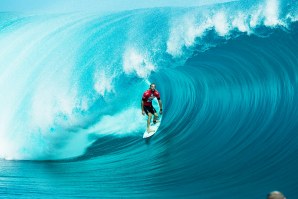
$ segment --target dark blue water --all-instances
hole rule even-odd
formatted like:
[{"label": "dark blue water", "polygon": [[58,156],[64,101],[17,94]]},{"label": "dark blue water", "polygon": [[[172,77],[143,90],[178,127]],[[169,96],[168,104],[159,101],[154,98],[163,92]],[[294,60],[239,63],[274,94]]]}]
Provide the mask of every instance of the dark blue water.
[{"label": "dark blue water", "polygon": [[[1,92],[0,117],[1,121],[0,138],[0,197],[5,198],[197,198],[203,199],[224,198],[265,198],[269,191],[280,190],[289,198],[294,198],[298,189],[298,144],[298,29],[296,8],[282,2],[270,1],[276,8],[267,6],[269,1],[252,4],[234,3],[198,8],[137,10],[101,16],[96,14],[26,15],[2,13],[0,20],[0,84]],[[149,82],[155,82],[160,92],[164,107],[163,118],[158,132],[149,140],[142,139],[147,119],[141,115],[140,104],[141,95],[147,88]]]}]

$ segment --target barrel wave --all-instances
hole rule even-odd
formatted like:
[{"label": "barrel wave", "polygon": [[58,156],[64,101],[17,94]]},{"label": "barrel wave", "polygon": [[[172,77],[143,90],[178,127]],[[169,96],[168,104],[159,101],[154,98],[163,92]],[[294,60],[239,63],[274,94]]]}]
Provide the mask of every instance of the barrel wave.
[{"label": "barrel wave", "polygon": [[[0,159],[0,193],[9,198],[19,197],[66,198],[86,197],[109,198],[197,198],[205,199],[220,198],[265,198],[268,191],[282,190],[288,198],[294,198],[298,186],[297,175],[298,127],[298,6],[296,1],[269,0],[246,2],[241,1],[195,7],[143,9],[104,14],[91,13],[43,14],[0,13],[0,20]],[[143,140],[142,135],[146,127],[146,118],[141,113],[141,96],[151,82],[156,82],[164,106],[163,119],[157,133],[150,140]]]}]

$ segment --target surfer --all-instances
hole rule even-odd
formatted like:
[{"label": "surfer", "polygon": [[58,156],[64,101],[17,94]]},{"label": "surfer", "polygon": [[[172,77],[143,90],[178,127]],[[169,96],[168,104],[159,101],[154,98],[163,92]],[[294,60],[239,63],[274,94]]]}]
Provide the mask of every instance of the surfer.
[{"label": "surfer", "polygon": [[156,86],[153,82],[152,84],[150,84],[149,90],[145,91],[142,98],[141,104],[142,114],[145,115],[145,112],[148,116],[147,125],[147,131],[148,133],[154,131],[150,129],[150,126],[152,115],[154,116],[153,121],[154,124],[160,121],[157,120],[158,116],[158,115],[155,109],[152,104],[152,100],[156,97],[157,98],[160,109],[160,112],[158,113],[162,114],[162,103],[161,101],[159,92],[156,90]]}]

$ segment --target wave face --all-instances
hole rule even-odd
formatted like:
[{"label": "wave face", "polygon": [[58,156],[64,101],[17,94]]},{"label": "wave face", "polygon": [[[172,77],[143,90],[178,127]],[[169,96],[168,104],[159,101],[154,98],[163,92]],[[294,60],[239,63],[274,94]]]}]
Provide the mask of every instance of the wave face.
[{"label": "wave face", "polygon": [[[298,45],[297,2],[269,0],[262,2],[233,2],[194,8],[159,8],[128,11],[104,15],[80,13],[47,15],[25,15],[6,13],[0,14],[0,122],[0,158],[8,160],[56,160],[50,163],[53,167],[50,171],[59,177],[61,185],[75,187],[72,183],[75,178],[78,183],[77,192],[67,193],[55,186],[56,179],[45,183],[49,188],[46,192],[40,187],[33,188],[38,196],[53,192],[68,197],[85,196],[146,197],[213,198],[220,196],[224,198],[264,198],[266,193],[275,189],[283,190],[290,199],[298,188],[297,178],[298,160],[296,156],[298,148]],[[164,107],[164,116],[158,133],[148,143],[141,140],[147,118],[141,116],[140,99],[149,82],[155,82],[162,96]],[[48,168],[36,173],[22,173],[25,179],[39,179],[49,172]],[[26,167],[29,163],[21,162],[17,166]],[[6,170],[4,176],[9,176],[11,170]],[[21,188],[13,191],[23,193]],[[34,162],[29,166],[36,167]]]}]

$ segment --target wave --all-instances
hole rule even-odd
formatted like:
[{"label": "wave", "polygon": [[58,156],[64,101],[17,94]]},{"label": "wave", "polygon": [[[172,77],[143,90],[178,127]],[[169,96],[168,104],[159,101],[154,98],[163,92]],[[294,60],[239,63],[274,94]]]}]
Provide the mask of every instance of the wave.
[{"label": "wave", "polygon": [[[140,137],[144,129],[145,118],[141,117],[139,109],[142,92],[147,89],[149,81],[157,81],[159,90],[164,94],[163,99],[167,108],[160,131],[167,128],[169,132],[185,132],[185,136],[189,134],[186,129],[181,129],[181,125],[186,125],[185,121],[201,116],[192,124],[187,124],[194,128],[207,121],[211,120],[229,123],[234,120],[224,119],[227,114],[235,114],[241,110],[248,114],[250,112],[248,104],[255,102],[253,111],[255,115],[265,99],[274,101],[281,98],[282,94],[295,99],[293,80],[288,77],[280,77],[290,82],[280,83],[266,94],[265,98],[257,97],[262,90],[258,87],[259,81],[269,84],[277,84],[274,74],[283,74],[289,70],[295,73],[296,69],[289,63],[292,68],[274,69],[268,62],[265,68],[263,59],[257,60],[260,55],[270,57],[270,62],[283,64],[296,60],[291,47],[281,42],[276,45],[288,53],[281,55],[277,54],[270,49],[257,46],[258,38],[270,37],[277,31],[295,32],[297,17],[297,2],[293,1],[286,2],[274,0],[261,2],[235,2],[188,8],[160,8],[135,10],[103,15],[91,13],[83,13],[40,15],[1,13],[0,18],[0,64],[0,89],[1,94],[0,119],[1,123],[0,136],[0,157],[6,159],[54,160],[71,158],[83,155],[94,142],[104,136],[111,135],[115,137],[133,136]],[[200,61],[194,72],[190,74],[188,65],[195,55]],[[220,49],[219,46],[227,46],[221,55],[207,54],[213,49]],[[217,107],[222,115],[217,115],[215,119],[210,114]],[[233,132],[240,128],[245,129],[244,121],[237,121],[238,125]],[[252,36],[257,40],[250,44],[242,41]],[[245,56],[260,62],[242,62]],[[249,95],[250,83],[256,86],[254,93]],[[224,85],[240,95],[236,97],[230,91],[223,89]],[[220,94],[225,95],[228,103],[219,100]],[[255,76],[255,70],[264,72],[263,76]],[[205,132],[210,132],[210,126],[199,130]],[[239,41],[238,45],[230,46],[234,41]],[[246,106],[238,104],[245,99]],[[286,41],[290,43],[297,40],[293,38]],[[237,68],[227,67],[233,63]],[[258,118],[252,118],[262,122],[262,117]],[[224,68],[225,72],[215,72]],[[235,112],[228,112],[231,107]],[[185,104],[186,99],[191,104]],[[296,125],[294,121],[292,128]]]}]

